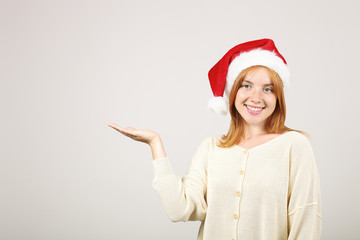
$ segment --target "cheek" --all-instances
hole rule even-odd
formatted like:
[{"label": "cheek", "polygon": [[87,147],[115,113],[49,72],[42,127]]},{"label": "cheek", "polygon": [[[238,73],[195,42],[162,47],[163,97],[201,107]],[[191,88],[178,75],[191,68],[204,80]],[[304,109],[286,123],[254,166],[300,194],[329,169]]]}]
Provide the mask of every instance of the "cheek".
[{"label": "cheek", "polygon": [[241,90],[239,90],[236,95],[234,105],[235,103],[235,107],[238,111],[239,113],[240,107],[241,107],[244,100],[244,97],[242,96],[243,94],[239,91]]},{"label": "cheek", "polygon": [[239,90],[236,95],[235,100],[235,107],[237,108],[241,106],[244,100],[243,92],[242,94],[240,90]]},{"label": "cheek", "polygon": [[265,101],[268,106],[269,107],[273,109],[275,109],[276,105],[276,101],[277,101],[276,97],[273,95],[271,96],[267,96],[265,99]]},{"label": "cheek", "polygon": [[239,90],[238,90],[235,100],[237,102],[244,102],[247,98],[247,97],[243,91]]}]

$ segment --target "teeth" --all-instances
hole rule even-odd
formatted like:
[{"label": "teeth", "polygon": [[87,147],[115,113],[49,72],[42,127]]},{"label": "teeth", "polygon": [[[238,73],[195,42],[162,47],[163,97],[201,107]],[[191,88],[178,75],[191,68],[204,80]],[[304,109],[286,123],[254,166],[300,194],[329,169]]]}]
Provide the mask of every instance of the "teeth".
[{"label": "teeth", "polygon": [[246,107],[253,111],[259,111],[263,109],[261,108],[256,108],[248,106]]}]

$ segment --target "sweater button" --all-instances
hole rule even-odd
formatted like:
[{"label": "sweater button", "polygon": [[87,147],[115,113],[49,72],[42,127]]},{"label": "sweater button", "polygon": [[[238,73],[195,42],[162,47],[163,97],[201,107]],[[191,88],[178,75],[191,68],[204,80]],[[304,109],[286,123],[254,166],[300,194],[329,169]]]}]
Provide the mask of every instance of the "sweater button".
[{"label": "sweater button", "polygon": [[242,194],[241,193],[240,191],[236,191],[235,195],[236,193],[236,197],[237,195],[238,197]]},{"label": "sweater button", "polygon": [[234,219],[238,219],[238,215],[236,214],[234,214],[233,217]]},{"label": "sweater button", "polygon": [[240,170],[239,173],[240,175],[244,175],[244,170]]}]

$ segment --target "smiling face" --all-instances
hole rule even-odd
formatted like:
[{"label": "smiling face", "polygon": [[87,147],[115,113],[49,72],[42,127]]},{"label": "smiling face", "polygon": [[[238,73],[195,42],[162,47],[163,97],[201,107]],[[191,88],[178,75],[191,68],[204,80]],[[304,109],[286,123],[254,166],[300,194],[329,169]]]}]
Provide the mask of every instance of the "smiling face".
[{"label": "smiling face", "polygon": [[250,72],[246,75],[237,92],[235,100],[235,107],[248,126],[254,126],[259,127],[265,129],[265,123],[267,119],[274,111],[276,106],[277,98],[275,93],[273,84],[266,68],[260,67]]}]

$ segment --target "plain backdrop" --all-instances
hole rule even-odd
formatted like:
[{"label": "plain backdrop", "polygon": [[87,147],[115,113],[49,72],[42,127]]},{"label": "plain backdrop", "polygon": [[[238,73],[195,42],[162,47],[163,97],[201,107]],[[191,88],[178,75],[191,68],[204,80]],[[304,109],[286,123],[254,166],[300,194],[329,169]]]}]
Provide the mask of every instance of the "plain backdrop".
[{"label": "plain backdrop", "polygon": [[360,91],[359,64],[360,46],[358,3],[350,0],[340,1],[249,1],[219,1],[123,0],[117,1],[101,0],[42,0],[0,0],[0,220],[0,240],[59,240],[170,239],[175,240],[196,239],[199,222],[173,223],[168,219],[157,195],[152,188],[153,173],[150,149],[144,144],[132,141],[109,127],[108,123],[152,129],[161,135],[176,173],[180,176],[185,175],[196,148],[208,136],[221,135],[227,132],[230,117],[217,116],[206,108],[208,99],[212,96],[207,77],[208,70],[232,47],[242,42],[266,37],[274,39],[279,50],[288,61],[291,74],[291,87],[286,89],[287,111],[287,126],[310,133],[321,182],[323,226],[322,239],[357,239],[360,234],[359,151],[359,117]]}]

